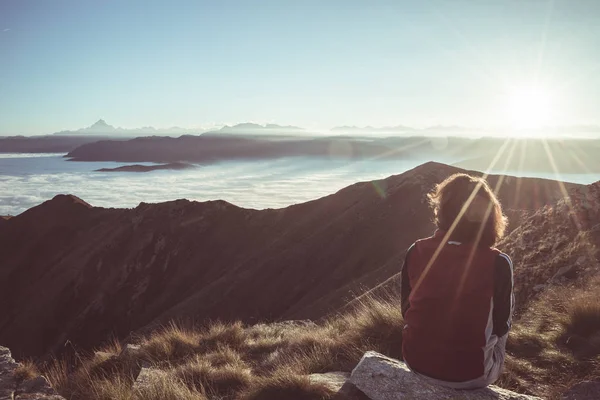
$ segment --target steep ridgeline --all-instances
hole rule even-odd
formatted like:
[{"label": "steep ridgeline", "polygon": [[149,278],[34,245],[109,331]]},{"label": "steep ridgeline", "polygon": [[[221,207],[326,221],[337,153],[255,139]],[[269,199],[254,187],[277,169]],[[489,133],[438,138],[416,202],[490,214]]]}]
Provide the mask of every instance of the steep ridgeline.
[{"label": "steep ridgeline", "polygon": [[[247,322],[294,318],[318,318],[340,307],[363,287],[373,287],[396,274],[406,249],[415,239],[433,233],[431,215],[425,197],[434,185],[459,169],[436,163],[427,163],[408,172],[382,180],[355,184],[327,197],[278,210],[257,210],[243,209],[222,201],[198,202],[180,200],[157,204],[141,204],[134,209],[107,209],[94,207],[72,196],[58,196],[11,219],[0,227],[0,303],[4,306],[0,318],[0,341],[19,356],[42,355],[63,349],[66,340],[85,349],[98,344],[112,333],[121,338],[135,330],[175,318],[242,320]],[[502,179],[499,195],[514,226],[538,208],[555,202],[563,196],[556,181],[490,176],[489,181],[493,187]],[[578,185],[566,184],[567,190],[584,189]]]},{"label": "steep ridgeline", "polygon": [[575,188],[569,192],[568,196],[554,204],[543,207],[527,218],[498,245],[502,248],[510,249],[515,267],[515,290],[518,301],[519,308],[523,309],[534,295],[553,285],[574,282],[586,283],[593,276],[600,273],[600,181],[587,186]]}]

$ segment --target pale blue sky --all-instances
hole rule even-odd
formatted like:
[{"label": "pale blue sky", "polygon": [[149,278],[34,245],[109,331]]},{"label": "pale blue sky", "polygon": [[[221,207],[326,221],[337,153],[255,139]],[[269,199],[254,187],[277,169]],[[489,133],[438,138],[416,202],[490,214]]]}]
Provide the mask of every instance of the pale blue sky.
[{"label": "pale blue sky", "polygon": [[0,134],[38,134],[88,126],[101,117],[115,126],[134,127],[149,125],[194,127],[248,121],[327,128],[338,125],[437,125],[495,126],[506,124],[506,91],[534,83],[553,95],[550,124],[600,124],[600,1],[459,1],[326,1],[296,0],[212,1],[0,0]]}]

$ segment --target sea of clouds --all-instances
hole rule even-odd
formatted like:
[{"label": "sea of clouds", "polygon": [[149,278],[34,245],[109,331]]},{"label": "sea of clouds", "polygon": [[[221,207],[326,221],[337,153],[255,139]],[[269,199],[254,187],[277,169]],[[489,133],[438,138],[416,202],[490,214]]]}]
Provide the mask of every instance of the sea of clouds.
[{"label": "sea of clouds", "polygon": [[121,163],[73,162],[67,161],[59,155],[46,155],[35,157],[29,155],[4,157],[0,155],[0,215],[16,215],[59,194],[74,194],[94,206],[111,207],[135,207],[141,202],[160,202],[184,198],[199,201],[221,199],[242,207],[259,209],[278,208],[315,199],[335,192],[356,182],[383,178],[403,172],[420,164],[421,160],[403,161],[359,161],[291,158],[263,161],[225,162],[207,165],[200,165],[190,170],[168,171],[154,171],[145,173],[125,172],[96,172],[95,169],[125,165]]},{"label": "sea of clouds", "polygon": [[[0,215],[16,215],[59,194],[74,194],[94,206],[109,207],[135,207],[141,202],[153,203],[185,198],[200,201],[221,199],[242,207],[258,209],[283,207],[319,198],[333,193],[356,182],[379,179],[404,172],[427,161],[420,159],[396,160],[371,160],[288,158],[259,161],[230,161],[198,166],[192,170],[137,172],[95,172],[101,168],[113,168],[126,164],[111,162],[69,162],[59,154],[0,154]],[[582,183],[590,183],[599,179],[598,175],[572,175],[557,177],[562,180]],[[533,176],[556,179],[552,176],[522,173],[517,175]],[[449,164],[453,160],[439,160]]]}]

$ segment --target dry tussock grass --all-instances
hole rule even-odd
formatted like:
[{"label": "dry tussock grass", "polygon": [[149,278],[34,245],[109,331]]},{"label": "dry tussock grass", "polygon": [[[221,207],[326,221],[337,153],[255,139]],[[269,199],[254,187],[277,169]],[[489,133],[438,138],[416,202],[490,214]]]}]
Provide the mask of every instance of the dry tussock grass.
[{"label": "dry tussock grass", "polygon": [[59,393],[66,397],[70,394],[70,375],[69,377],[70,366],[64,358],[55,358],[45,365],[43,369],[43,373],[53,388]]},{"label": "dry tussock grass", "polygon": [[203,393],[195,390],[189,387],[182,382],[172,376],[165,374],[165,377],[160,378],[151,385],[145,387],[135,392],[133,399],[136,400],[208,400],[208,397]]},{"label": "dry tussock grass", "polygon": [[566,320],[563,322],[565,330],[565,334],[571,337],[576,336],[587,340],[595,352],[595,354],[589,354],[592,356],[600,353],[600,347],[596,347],[600,338],[600,289],[595,293],[587,293],[574,299],[568,311]]},{"label": "dry tussock grass", "polygon": [[246,329],[241,322],[236,322],[228,324],[217,322],[211,324],[205,329],[200,332],[199,350],[203,353],[216,350],[219,347],[224,345],[233,349],[241,349],[245,344],[247,337]]},{"label": "dry tussock grass", "polygon": [[244,366],[243,363],[229,364],[224,364],[216,366],[199,356],[193,361],[187,363],[176,368],[172,373],[189,387],[203,393],[207,393],[211,397],[216,397],[224,399],[232,399],[235,394],[241,390],[245,390],[251,386],[253,379],[253,375],[251,369]]},{"label": "dry tussock grass", "polygon": [[219,346],[216,350],[209,353],[207,353],[202,356],[204,360],[211,364],[214,367],[220,367],[225,365],[242,366],[246,366],[246,362],[242,358],[239,352],[228,347],[224,346]]},{"label": "dry tussock grass", "polygon": [[[68,399],[102,399],[106,398],[125,399],[146,398],[139,393],[132,393],[131,389],[137,367],[141,361],[150,362],[157,367],[169,371],[170,379],[156,382],[166,399],[170,398],[165,385],[172,384],[175,392],[189,390],[181,399],[204,397],[208,398],[231,399],[242,395],[250,399],[268,399],[279,394],[278,398],[319,399],[329,398],[329,389],[309,382],[306,374],[333,371],[351,371],[366,350],[375,350],[401,358],[401,339],[403,323],[397,300],[366,297],[349,310],[319,324],[263,324],[247,327],[238,322],[228,324],[216,322],[202,329],[186,328],[173,323],[139,340],[141,360],[127,360],[117,356],[122,348],[115,342],[79,362],[73,373],[68,372],[69,364],[56,359],[47,370],[47,374],[54,387]],[[153,399],[154,394],[143,393]]]},{"label": "dry tussock grass", "polygon": [[17,381],[21,382],[30,379],[34,378],[40,375],[37,365],[31,360],[23,360],[17,367],[14,372],[14,377]]},{"label": "dry tussock grass", "polygon": [[86,358],[79,358],[74,362],[70,363],[65,359],[54,359],[43,367],[43,374],[57,391],[68,399],[110,398],[103,394],[109,392],[111,385],[115,386],[115,399],[127,398],[122,389],[131,386],[139,370],[140,360],[124,357],[119,357],[121,350],[121,345],[115,340],[105,346],[93,352]]},{"label": "dry tussock grass", "polygon": [[160,363],[177,363],[186,358],[193,356],[198,352],[200,336],[199,333],[191,329],[185,328],[174,323],[172,323],[162,329],[155,332],[142,342],[142,350],[144,354],[144,358],[151,362]]},{"label": "dry tussock grass", "polygon": [[259,378],[254,386],[250,389],[239,394],[239,400],[279,400],[283,399],[290,400],[329,400],[333,398],[335,394],[332,390],[322,384],[311,382],[307,376],[298,375],[291,371],[280,370],[279,372],[269,377],[265,377]]},{"label": "dry tussock grass", "polygon": [[[373,350],[401,359],[403,321],[398,300],[392,297],[365,296],[343,313],[317,324],[310,325],[287,323],[247,327],[240,323],[216,323],[201,329],[191,329],[172,324],[139,340],[143,360],[153,362],[155,366],[167,371],[164,377],[143,392],[132,393],[132,372],[140,360],[120,360],[116,355],[120,347],[106,348],[81,362],[72,374],[67,374],[67,364],[55,361],[47,372],[53,386],[68,399],[199,399],[239,399],[252,400],[289,399],[329,399],[332,395],[328,388],[309,382],[307,374],[334,371],[351,371],[366,350]],[[595,282],[586,288],[552,288],[535,300],[514,326],[509,337],[505,370],[499,385],[521,392],[550,397],[577,380],[600,378],[600,361],[598,347],[600,331],[600,288]],[[586,343],[585,354],[572,340]]]},{"label": "dry tussock grass", "polygon": [[135,390],[132,387],[131,382],[124,380],[117,376],[110,379],[102,379],[94,381],[88,393],[89,399],[108,400],[209,400],[203,393],[193,390],[174,377],[164,373],[163,375],[157,376],[152,385],[143,386]]},{"label": "dry tussock grass", "polygon": [[286,341],[286,346],[277,351],[277,356],[272,358],[267,366],[267,370],[272,371],[283,365],[290,365],[298,373],[306,374],[333,371],[341,371],[350,372],[356,365],[366,350],[374,350],[398,359],[402,359],[402,333],[404,325],[398,299],[389,296],[379,297],[368,295],[358,301],[348,310],[327,320],[321,325],[308,329],[304,328],[300,329]]},{"label": "dry tussock grass", "polygon": [[95,400],[133,400],[134,398],[131,383],[118,376],[115,376],[110,379],[106,378],[95,379],[91,381],[89,386],[86,391],[91,394]]},{"label": "dry tussock grass", "polygon": [[591,281],[584,287],[569,286],[565,287],[552,287],[530,304],[527,310],[511,330],[507,344],[507,357],[504,373],[498,385],[517,391],[544,396],[550,398],[558,398],[560,393],[574,383],[583,380],[600,378],[600,347],[597,340],[600,335],[600,288],[598,281]]}]

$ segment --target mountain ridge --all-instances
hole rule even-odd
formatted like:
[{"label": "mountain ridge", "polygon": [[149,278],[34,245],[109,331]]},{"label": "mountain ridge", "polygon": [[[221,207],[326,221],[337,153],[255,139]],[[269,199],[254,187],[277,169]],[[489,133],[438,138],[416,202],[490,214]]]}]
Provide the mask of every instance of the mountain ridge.
[{"label": "mountain ridge", "polygon": [[[11,312],[0,316],[0,341],[19,355],[41,355],[62,350],[66,340],[84,348],[94,346],[111,335],[122,338],[138,330],[166,323],[171,319],[269,321],[291,318],[318,319],[343,306],[349,298],[394,276],[406,249],[415,239],[431,234],[433,227],[425,195],[437,183],[449,175],[463,170],[437,163],[428,163],[409,171],[377,181],[357,183],[320,199],[280,209],[255,210],[241,208],[223,201],[195,202],[180,200],[155,204],[142,203],[133,209],[109,209],[93,207],[73,197],[59,196],[10,219],[0,229],[0,240],[9,251],[0,253],[0,299]],[[512,223],[517,226],[525,213],[563,198],[558,182],[538,179],[490,176],[489,180],[493,187],[502,179],[500,194]],[[568,190],[583,186],[566,183]],[[518,186],[522,196],[514,197]],[[21,332],[32,332],[26,338]]]},{"label": "mountain ridge", "polygon": [[349,137],[338,136],[326,137],[279,137],[231,135],[220,135],[211,133],[198,136],[164,137],[144,137],[121,141],[104,140],[85,144],[68,153],[66,157],[73,161],[153,162],[160,163],[178,162],[199,163],[239,160],[265,160],[289,157],[304,157],[350,161],[448,159],[460,167],[473,170],[487,170],[493,166],[506,173],[528,171],[549,174],[600,174],[600,160],[595,156],[600,149],[600,140],[574,139],[570,141],[533,139],[480,138],[399,136],[383,138]]},{"label": "mountain ridge", "polygon": [[109,137],[113,136],[117,136],[135,137],[139,135],[170,135],[193,134],[197,134],[207,131],[204,129],[192,129],[176,127],[164,128],[157,128],[150,126],[135,128],[129,128],[116,127],[107,123],[104,119],[100,118],[100,119],[88,127],[80,128],[76,130],[66,130],[53,133],[50,135],[57,136],[73,136],[84,135]]}]

